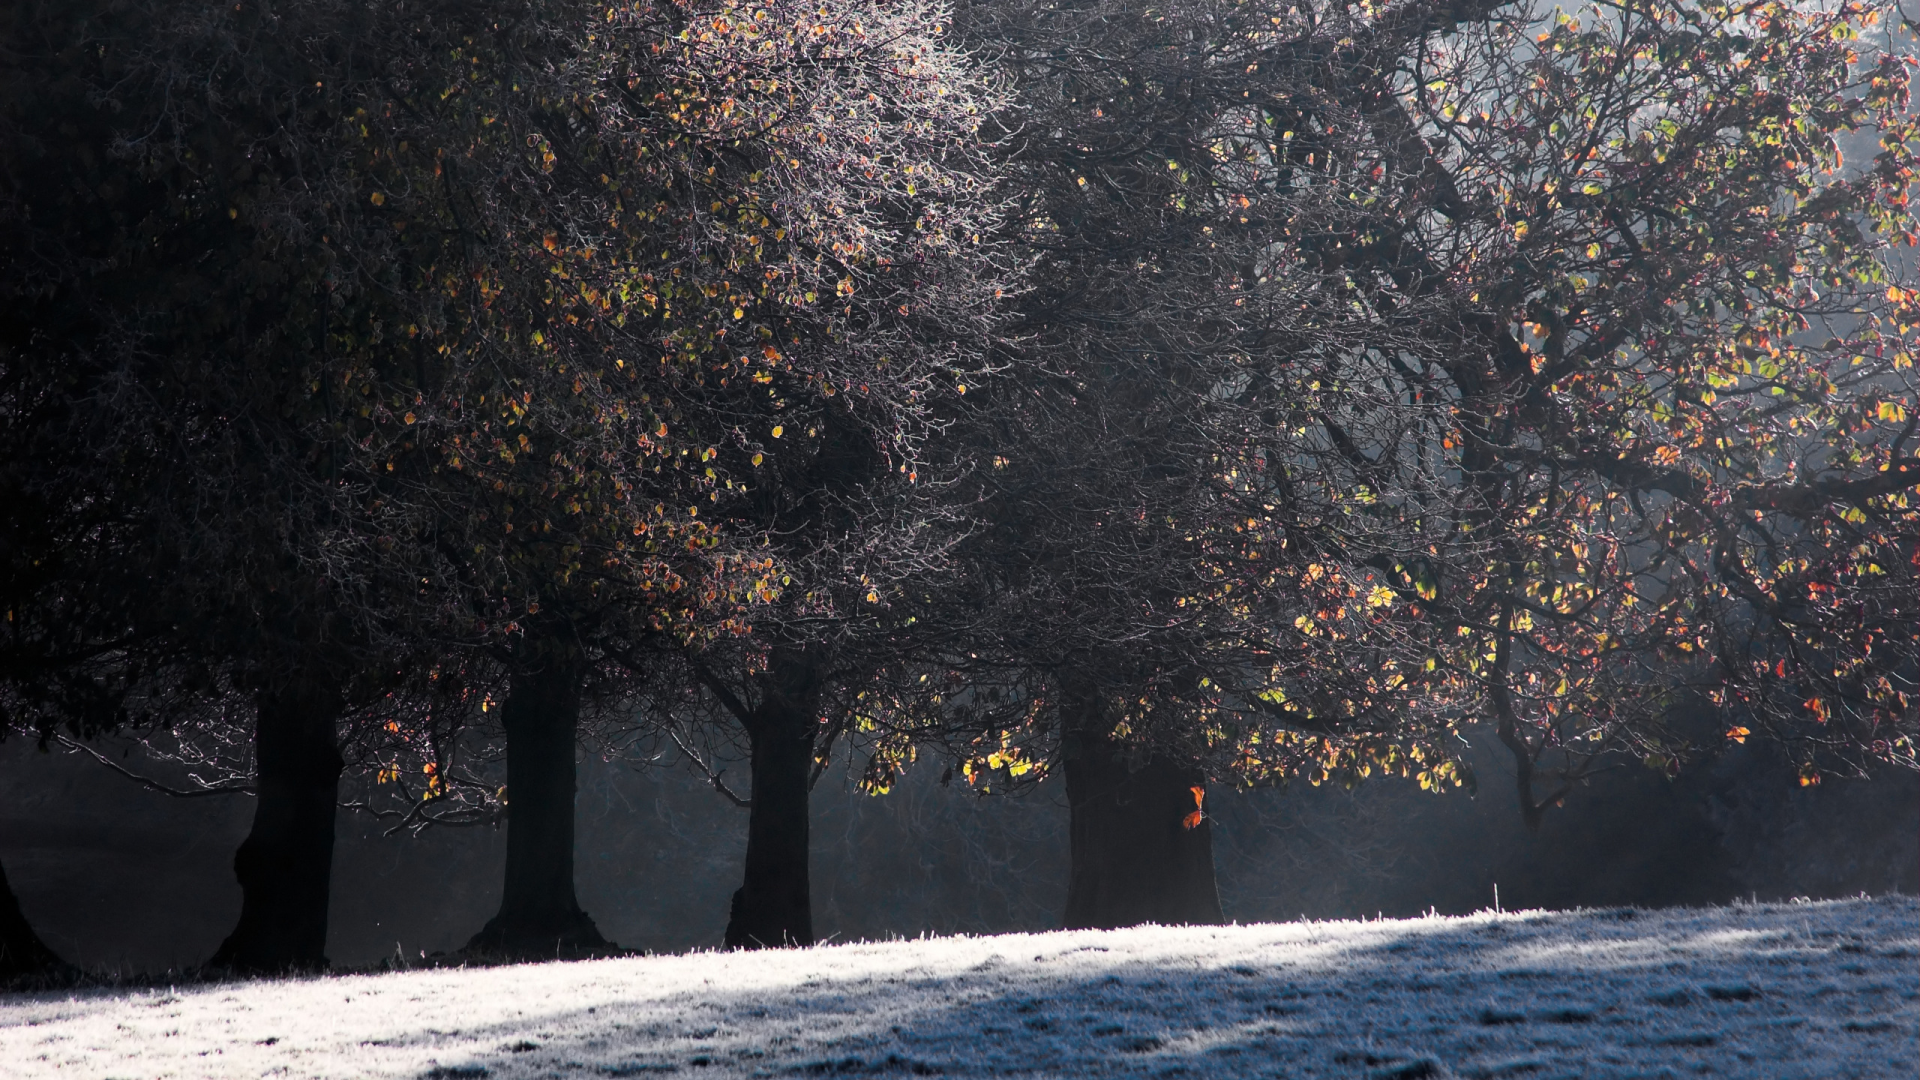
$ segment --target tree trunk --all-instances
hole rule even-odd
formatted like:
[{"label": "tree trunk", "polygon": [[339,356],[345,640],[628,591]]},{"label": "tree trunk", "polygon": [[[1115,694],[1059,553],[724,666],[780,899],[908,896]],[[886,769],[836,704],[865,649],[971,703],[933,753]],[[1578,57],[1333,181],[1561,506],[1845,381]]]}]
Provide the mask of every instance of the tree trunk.
[{"label": "tree trunk", "polygon": [[466,945],[469,952],[516,957],[546,957],[607,950],[609,945],[577,902],[574,878],[575,750],[580,704],[580,674],[574,664],[555,663],[539,670],[516,674],[502,712],[507,739],[507,790],[508,848],[500,912]]},{"label": "tree trunk", "polygon": [[243,891],[242,913],[235,928],[208,962],[210,967],[253,973],[324,970],[338,782],[344,765],[337,743],[336,725],[342,706],[337,689],[298,679],[289,686],[256,696],[256,812],[250,833],[237,850],[233,868]]},{"label": "tree trunk", "polygon": [[813,665],[804,658],[776,653],[761,683],[761,700],[745,724],[751,744],[751,791],[743,886],[734,894],[724,940],[727,949],[812,945],[814,940],[811,919],[809,865],[809,791],[817,724],[818,682]]},{"label": "tree trunk", "polygon": [[40,939],[26,919],[11,889],[3,867],[0,867],[0,985],[20,980],[58,976],[68,968]]},{"label": "tree trunk", "polygon": [[1209,820],[1203,817],[1190,829],[1186,820],[1199,807],[1193,788],[1205,788],[1200,770],[1160,757],[1149,758],[1142,767],[1130,769],[1125,750],[1109,738],[1110,725],[1099,722],[1097,705],[1076,703],[1070,713],[1063,743],[1063,760],[1070,810],[1070,879],[1063,925],[1069,929],[1122,927],[1140,924],[1207,924],[1224,922],[1215,881]]}]

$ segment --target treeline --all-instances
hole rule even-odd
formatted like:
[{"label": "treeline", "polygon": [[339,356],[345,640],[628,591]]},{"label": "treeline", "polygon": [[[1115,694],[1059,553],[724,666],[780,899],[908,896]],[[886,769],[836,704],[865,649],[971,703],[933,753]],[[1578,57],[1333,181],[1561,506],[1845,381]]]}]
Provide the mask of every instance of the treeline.
[{"label": "treeline", "polygon": [[[912,764],[988,792],[1062,772],[1072,812],[1068,926],[1216,920],[1207,787],[1413,775],[1433,791],[1471,783],[1459,734],[1478,724],[1506,747],[1529,824],[1595,771],[1634,761],[1669,773],[1731,741],[1779,740],[1809,783],[1877,761],[1913,767],[1920,726],[1920,387],[1912,364],[1920,301],[1902,273],[1919,141],[1893,6],[1640,0],[1554,14],[1490,0],[1341,5],[1200,0],[1163,10],[1113,2],[402,0],[17,0],[0,28],[0,485],[4,499],[0,720],[43,744],[131,737],[185,764],[201,789],[248,788],[257,816],[235,859],[244,910],[210,967],[264,972],[323,967],[333,823],[342,798],[401,827],[501,819],[509,831],[502,908],[468,946],[483,956],[577,955],[608,947],[573,893],[573,779],[577,749],[672,751],[748,808],[748,848],[725,939],[736,948],[809,943],[807,793],[835,753],[853,756],[876,793]],[[5,899],[0,974],[57,965]],[[719,759],[746,758],[751,777],[730,786]]]}]

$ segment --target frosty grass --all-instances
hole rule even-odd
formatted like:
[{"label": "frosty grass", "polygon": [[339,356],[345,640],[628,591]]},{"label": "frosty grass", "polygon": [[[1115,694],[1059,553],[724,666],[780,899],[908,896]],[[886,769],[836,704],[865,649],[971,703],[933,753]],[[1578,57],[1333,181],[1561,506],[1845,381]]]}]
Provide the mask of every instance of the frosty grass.
[{"label": "frosty grass", "polygon": [[0,996],[0,1072],[9,1077],[248,1077],[433,1078],[839,1076],[1517,1077],[1920,1077],[1920,901],[1892,898],[1703,909],[1530,912],[1363,922],[1318,922],[924,939],[737,954],[714,953],[109,991]]}]

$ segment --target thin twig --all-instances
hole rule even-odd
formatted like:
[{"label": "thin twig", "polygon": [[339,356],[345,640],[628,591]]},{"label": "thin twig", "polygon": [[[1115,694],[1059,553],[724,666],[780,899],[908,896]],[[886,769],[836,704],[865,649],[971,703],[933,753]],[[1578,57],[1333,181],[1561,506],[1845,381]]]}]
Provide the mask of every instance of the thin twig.
[{"label": "thin twig", "polygon": [[669,731],[669,737],[675,744],[702,772],[716,791],[735,805],[743,809],[751,809],[751,799],[741,799],[725,785],[721,777],[725,769],[717,773],[711,770],[704,760],[683,741],[677,732]]},{"label": "thin twig", "polygon": [[255,795],[255,790],[252,784],[235,784],[224,786],[211,785],[198,789],[177,789],[127,769],[90,746],[76,742],[64,735],[54,734],[54,740],[71,751],[79,751],[88,754],[101,764],[148,789],[173,797],[187,798],[234,794]]}]

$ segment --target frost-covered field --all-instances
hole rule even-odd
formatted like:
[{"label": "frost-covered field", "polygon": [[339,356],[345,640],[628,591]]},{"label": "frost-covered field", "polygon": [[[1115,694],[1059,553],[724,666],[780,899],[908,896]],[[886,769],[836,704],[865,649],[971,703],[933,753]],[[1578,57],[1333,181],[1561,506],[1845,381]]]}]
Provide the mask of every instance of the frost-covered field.
[{"label": "frost-covered field", "polygon": [[704,954],[182,987],[177,990],[0,996],[0,1072],[9,1077],[613,1077],[679,1072],[691,1077],[808,1075],[1370,1077],[1913,1077],[1920,1072],[1920,906],[1912,897],[1697,910],[1490,914],[1397,921],[1275,924],[935,939],[743,954]]}]

